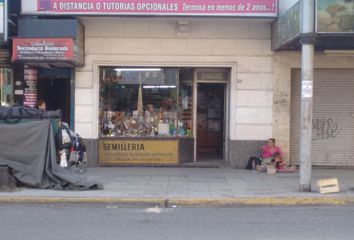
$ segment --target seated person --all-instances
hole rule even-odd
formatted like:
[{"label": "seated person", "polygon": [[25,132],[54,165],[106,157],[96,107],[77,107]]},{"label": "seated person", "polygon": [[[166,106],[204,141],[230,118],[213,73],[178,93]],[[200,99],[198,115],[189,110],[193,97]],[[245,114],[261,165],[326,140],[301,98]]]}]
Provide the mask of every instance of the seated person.
[{"label": "seated person", "polygon": [[36,108],[44,111],[47,110],[46,107],[46,102],[43,100],[38,100],[36,104]]},{"label": "seated person", "polygon": [[266,165],[269,165],[273,159],[273,157],[275,153],[279,153],[282,158],[282,156],[281,149],[275,145],[275,139],[273,138],[269,138],[264,146],[262,146],[261,151],[261,156],[260,158],[256,157],[251,157],[248,162],[246,169],[256,169],[260,171],[265,171]]},{"label": "seated person", "polygon": [[266,141],[268,142],[262,147],[261,159],[262,157],[262,164],[270,164],[273,159],[273,157],[275,153],[279,153],[279,154],[282,159],[283,155],[281,150],[277,145],[276,147],[276,142],[274,138],[270,138]]},{"label": "seated person", "polygon": [[274,166],[275,166],[277,170],[280,169],[284,169],[286,165],[286,164],[283,160],[280,155],[280,153],[276,152],[273,157],[272,161],[271,161]]},{"label": "seated person", "polygon": [[271,160],[272,164],[276,167],[277,172],[294,172],[296,169],[296,167],[291,165],[287,165],[287,164],[282,158],[279,152],[276,152],[273,157],[272,162]]}]

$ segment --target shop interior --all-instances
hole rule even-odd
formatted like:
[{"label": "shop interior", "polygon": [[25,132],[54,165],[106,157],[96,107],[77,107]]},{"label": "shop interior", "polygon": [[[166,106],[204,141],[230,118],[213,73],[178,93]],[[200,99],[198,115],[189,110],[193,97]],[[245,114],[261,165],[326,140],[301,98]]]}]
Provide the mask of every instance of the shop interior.
[{"label": "shop interior", "polygon": [[198,83],[197,106],[197,159],[200,161],[208,161],[219,160],[223,159],[224,135],[224,111],[225,105],[224,101],[225,95],[225,84],[221,83]]},{"label": "shop interior", "polygon": [[46,73],[46,70],[39,70],[37,87],[38,91],[38,99],[43,99],[46,103],[47,110],[51,110],[62,109],[62,121],[70,124],[70,95],[71,91],[70,84],[70,74],[66,74],[67,71],[62,71],[59,69],[57,73],[49,73],[51,74]]},{"label": "shop interior", "polygon": [[[225,96],[227,84],[217,78],[228,78],[228,70],[223,69],[223,74],[216,74],[212,71],[208,76],[208,71],[203,75],[199,74],[195,68],[126,67],[110,66],[101,66],[100,70],[99,127],[100,138],[138,138],[142,139],[161,138],[190,138],[195,140],[195,161],[223,160],[225,132]],[[198,83],[198,78],[204,80]]]}]

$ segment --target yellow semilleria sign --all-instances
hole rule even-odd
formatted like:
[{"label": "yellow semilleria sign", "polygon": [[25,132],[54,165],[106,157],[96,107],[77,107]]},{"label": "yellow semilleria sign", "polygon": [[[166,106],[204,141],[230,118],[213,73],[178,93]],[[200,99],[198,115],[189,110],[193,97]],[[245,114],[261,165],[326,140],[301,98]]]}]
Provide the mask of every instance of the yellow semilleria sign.
[{"label": "yellow semilleria sign", "polygon": [[99,163],[102,164],[178,164],[178,140],[99,140]]}]

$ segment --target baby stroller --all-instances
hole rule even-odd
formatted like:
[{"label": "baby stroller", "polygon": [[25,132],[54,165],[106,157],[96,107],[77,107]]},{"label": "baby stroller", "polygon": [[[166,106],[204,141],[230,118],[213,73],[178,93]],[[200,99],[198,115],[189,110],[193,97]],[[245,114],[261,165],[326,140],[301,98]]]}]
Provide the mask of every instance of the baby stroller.
[{"label": "baby stroller", "polygon": [[67,167],[78,173],[84,173],[87,168],[87,158],[86,147],[83,142],[83,139],[76,133],[72,131],[69,127],[67,123],[62,122],[57,132],[56,137],[56,144],[58,155],[58,164],[62,167]]}]

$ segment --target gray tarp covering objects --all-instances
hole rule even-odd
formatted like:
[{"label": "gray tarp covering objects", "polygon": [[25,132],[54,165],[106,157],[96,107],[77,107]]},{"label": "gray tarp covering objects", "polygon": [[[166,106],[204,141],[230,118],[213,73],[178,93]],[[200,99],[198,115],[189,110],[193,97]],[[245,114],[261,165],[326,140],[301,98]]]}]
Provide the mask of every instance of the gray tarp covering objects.
[{"label": "gray tarp covering objects", "polygon": [[46,189],[69,190],[73,189],[77,190],[102,189],[102,185],[98,183],[89,181],[83,176],[61,167],[57,164],[57,160],[54,135],[52,125],[50,120],[41,120],[37,121],[22,121],[16,124],[12,124],[0,123],[0,164],[4,164],[10,167],[12,175],[22,184],[28,187]]}]

